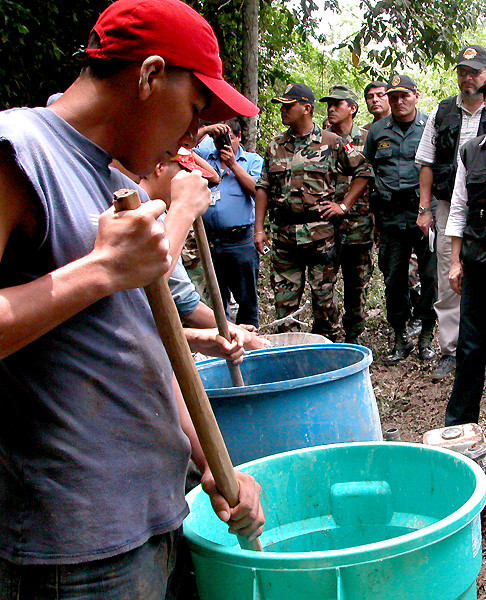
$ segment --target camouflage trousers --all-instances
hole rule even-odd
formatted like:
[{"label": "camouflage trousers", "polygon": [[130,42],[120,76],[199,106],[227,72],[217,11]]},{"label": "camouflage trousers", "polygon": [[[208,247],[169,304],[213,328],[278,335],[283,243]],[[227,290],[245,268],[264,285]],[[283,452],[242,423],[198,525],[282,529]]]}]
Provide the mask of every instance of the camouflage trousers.
[{"label": "camouflage trousers", "polygon": [[[313,316],[314,320],[311,332],[323,335],[334,341],[337,334],[339,313],[335,291],[336,274],[334,262],[329,255],[333,253],[334,247],[334,237],[325,239],[303,244],[283,244],[277,240],[273,241],[272,264],[273,268],[271,280],[275,298],[275,304],[277,319],[282,318],[294,312],[298,309],[304,290],[306,278],[306,273],[311,292]],[[298,324],[285,324],[279,327],[280,332],[294,331],[299,329]]]},{"label": "camouflage trousers", "polygon": [[193,229],[191,228],[185,243],[181,254],[184,266],[201,299],[206,305],[211,306],[209,294],[206,284],[204,270],[201,262]]},{"label": "camouflage trousers", "polygon": [[363,331],[365,326],[365,312],[368,288],[373,272],[373,247],[371,243],[364,244],[344,244],[341,253],[340,261],[343,283],[344,301],[343,299],[344,314],[342,318],[342,323],[345,334],[346,341],[352,341],[353,338],[357,338]]}]

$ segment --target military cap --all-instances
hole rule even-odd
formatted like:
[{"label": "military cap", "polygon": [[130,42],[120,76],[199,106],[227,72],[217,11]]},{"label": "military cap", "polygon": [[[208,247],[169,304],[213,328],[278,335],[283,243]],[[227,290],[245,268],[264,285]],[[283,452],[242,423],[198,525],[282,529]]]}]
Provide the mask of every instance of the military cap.
[{"label": "military cap", "polygon": [[310,104],[314,105],[315,101],[315,97],[312,89],[308,86],[302,83],[296,83],[294,84],[289,84],[285,90],[283,95],[272,99],[272,103],[277,103],[288,104],[299,101],[309,102]]},{"label": "military cap", "polygon": [[329,90],[329,95],[324,97],[319,100],[319,102],[328,102],[332,100],[348,100],[358,105],[358,96],[356,92],[348,86],[342,85],[335,85]]},{"label": "military cap", "polygon": [[417,92],[417,84],[409,76],[405,75],[394,75],[388,83],[386,93],[398,91],[411,91],[415,93]]},{"label": "military cap", "polygon": [[486,49],[479,45],[470,45],[465,48],[458,54],[457,59],[457,67],[462,66],[467,66],[473,69],[482,70],[486,65]]}]

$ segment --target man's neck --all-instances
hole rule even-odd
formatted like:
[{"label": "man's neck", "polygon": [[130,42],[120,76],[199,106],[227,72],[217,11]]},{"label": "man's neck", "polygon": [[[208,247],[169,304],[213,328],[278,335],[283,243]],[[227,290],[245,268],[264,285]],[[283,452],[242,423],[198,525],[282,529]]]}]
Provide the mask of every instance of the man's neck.
[{"label": "man's neck", "polygon": [[292,132],[293,136],[298,137],[302,136],[307,135],[313,130],[314,126],[314,124],[312,120],[305,122],[301,124],[296,124],[292,126],[290,128]]},{"label": "man's neck", "polygon": [[415,120],[417,113],[417,111],[416,108],[412,116],[402,117],[404,118],[397,118],[394,114],[393,117],[397,122],[402,123],[410,123]]},{"label": "man's neck", "polygon": [[471,96],[466,96],[468,95],[461,94],[461,98],[464,105],[467,110],[472,113],[475,113],[478,109],[483,103],[483,94],[475,94]]},{"label": "man's neck", "polygon": [[347,119],[339,123],[332,124],[331,131],[336,134],[342,136],[351,134],[353,127],[353,120],[351,119],[349,120]]},{"label": "man's neck", "polygon": [[385,114],[381,114],[383,115],[374,118],[373,123],[374,123],[382,119],[389,117],[391,115],[391,111]]}]

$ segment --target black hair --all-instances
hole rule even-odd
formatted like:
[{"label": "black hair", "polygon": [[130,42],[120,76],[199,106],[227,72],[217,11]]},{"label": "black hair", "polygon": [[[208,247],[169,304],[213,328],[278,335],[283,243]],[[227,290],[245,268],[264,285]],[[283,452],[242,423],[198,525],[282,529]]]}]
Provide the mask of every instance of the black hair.
[{"label": "black hair", "polygon": [[376,88],[383,87],[386,89],[388,84],[386,82],[380,81],[372,81],[365,87],[364,92],[364,97],[366,100],[366,96],[368,92],[369,92],[371,88]]},{"label": "black hair", "polygon": [[314,112],[314,104],[311,102],[307,100],[301,100],[300,99],[299,104],[304,105],[308,104],[311,106],[310,115],[313,116]]},{"label": "black hair", "polygon": [[232,118],[226,122],[230,127],[235,137],[238,137],[241,133],[242,130],[241,125],[237,118]]},{"label": "black hair", "polygon": [[[90,57],[84,54],[84,58],[82,72],[88,69],[93,76],[99,79],[107,79],[117,74],[122,70],[132,64],[139,62],[140,61],[132,61],[124,59],[102,59]],[[93,31],[90,36],[88,42],[88,48],[101,48],[101,42],[98,34]]]},{"label": "black hair", "polygon": [[352,118],[354,119],[359,109],[359,107],[358,103],[354,101],[349,99],[345,99],[345,100],[350,108],[355,107],[356,107],[356,111],[352,114]]}]

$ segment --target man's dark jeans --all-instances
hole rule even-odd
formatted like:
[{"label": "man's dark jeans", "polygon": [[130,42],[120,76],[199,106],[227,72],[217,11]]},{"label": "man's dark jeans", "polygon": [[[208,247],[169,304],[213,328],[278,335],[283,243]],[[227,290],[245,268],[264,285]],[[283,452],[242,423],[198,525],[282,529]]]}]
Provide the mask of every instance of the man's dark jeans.
[{"label": "man's dark jeans", "polygon": [[486,352],[486,329],[485,292],[486,264],[479,263],[472,265],[465,263],[461,300],[459,333],[456,354],[456,371],[453,389],[446,411],[445,426],[472,423],[478,423],[481,399],[485,380]]},{"label": "man's dark jeans", "polygon": [[167,534],[155,536],[138,548],[113,557],[77,564],[51,565],[15,565],[0,558],[0,600],[171,600],[176,598],[171,579],[175,564],[176,550],[181,533],[180,529]]},{"label": "man's dark jeans", "polygon": [[231,292],[239,306],[235,321],[239,324],[249,324],[258,327],[259,323],[259,316],[257,286],[259,271],[259,256],[254,243],[254,228],[250,226],[241,238],[237,234],[236,239],[229,234],[227,236],[220,234],[214,237],[210,236],[212,257],[225,310],[228,318],[230,317],[229,310]]}]

